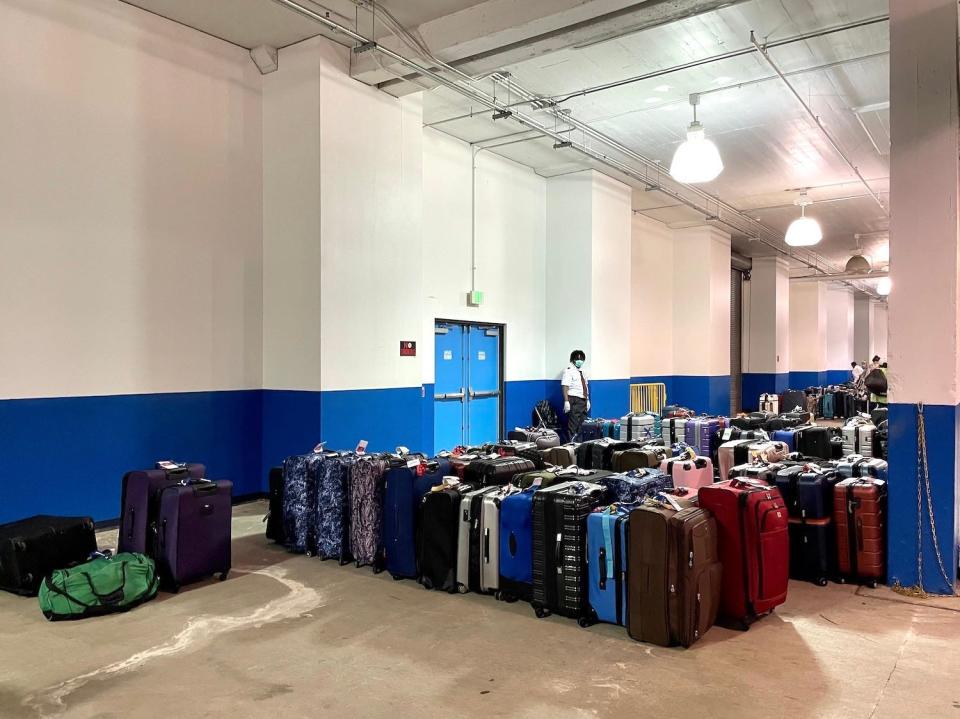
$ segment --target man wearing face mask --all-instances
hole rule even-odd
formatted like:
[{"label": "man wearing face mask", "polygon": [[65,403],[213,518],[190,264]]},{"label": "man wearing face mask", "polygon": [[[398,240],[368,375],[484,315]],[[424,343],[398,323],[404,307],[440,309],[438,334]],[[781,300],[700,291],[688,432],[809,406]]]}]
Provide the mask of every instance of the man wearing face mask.
[{"label": "man wearing face mask", "polygon": [[591,406],[588,380],[582,369],[586,358],[585,353],[581,350],[574,350],[570,356],[570,364],[564,369],[561,381],[564,400],[564,411],[567,416],[568,436],[571,442],[577,436],[584,421],[588,415]]}]

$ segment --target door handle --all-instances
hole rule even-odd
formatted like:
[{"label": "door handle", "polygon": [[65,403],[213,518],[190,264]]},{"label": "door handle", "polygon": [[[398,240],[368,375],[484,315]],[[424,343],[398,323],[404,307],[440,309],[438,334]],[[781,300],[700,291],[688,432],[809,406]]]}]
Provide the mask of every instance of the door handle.
[{"label": "door handle", "polygon": [[463,400],[465,395],[463,391],[456,393],[447,393],[435,394],[435,400]]},{"label": "door handle", "polygon": [[478,399],[495,397],[499,397],[501,391],[497,390],[479,391],[475,391],[471,388],[469,391],[469,399]]}]

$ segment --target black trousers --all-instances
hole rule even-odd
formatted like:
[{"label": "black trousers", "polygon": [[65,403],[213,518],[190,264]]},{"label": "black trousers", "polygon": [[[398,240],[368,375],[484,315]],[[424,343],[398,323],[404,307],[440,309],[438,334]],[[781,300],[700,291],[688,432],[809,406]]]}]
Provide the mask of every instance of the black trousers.
[{"label": "black trousers", "polygon": [[582,398],[570,396],[569,400],[571,408],[567,416],[567,423],[568,437],[569,441],[574,441],[579,433],[582,425],[587,416],[587,402]]}]

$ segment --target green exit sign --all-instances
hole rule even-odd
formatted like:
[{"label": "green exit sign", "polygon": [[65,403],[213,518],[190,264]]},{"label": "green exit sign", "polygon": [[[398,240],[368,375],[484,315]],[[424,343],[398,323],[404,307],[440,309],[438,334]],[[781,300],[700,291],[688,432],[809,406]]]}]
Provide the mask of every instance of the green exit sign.
[{"label": "green exit sign", "polygon": [[483,302],[484,297],[484,293],[482,291],[474,290],[467,293],[467,302],[468,306],[477,307],[481,306]]}]

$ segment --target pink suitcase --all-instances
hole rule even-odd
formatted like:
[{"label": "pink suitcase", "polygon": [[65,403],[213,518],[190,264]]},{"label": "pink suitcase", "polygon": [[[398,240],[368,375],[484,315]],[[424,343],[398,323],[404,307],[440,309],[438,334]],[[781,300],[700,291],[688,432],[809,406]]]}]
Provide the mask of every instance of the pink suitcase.
[{"label": "pink suitcase", "polygon": [[666,459],[661,463],[660,470],[671,476],[675,487],[686,487],[695,489],[712,484],[714,479],[712,461],[708,458],[699,456],[693,459],[686,457],[674,457]]},{"label": "pink suitcase", "polygon": [[754,462],[758,460],[765,463],[773,463],[785,460],[790,452],[789,446],[784,442],[780,441],[765,441],[751,445],[748,449],[749,462]]}]

